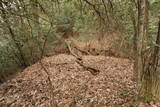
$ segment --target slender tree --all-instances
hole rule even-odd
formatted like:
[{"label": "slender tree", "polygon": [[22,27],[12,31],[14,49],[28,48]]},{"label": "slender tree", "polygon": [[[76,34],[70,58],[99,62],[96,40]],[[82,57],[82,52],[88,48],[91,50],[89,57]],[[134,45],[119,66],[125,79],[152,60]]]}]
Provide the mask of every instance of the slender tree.
[{"label": "slender tree", "polygon": [[138,88],[139,93],[138,98],[141,100],[145,101],[149,101],[153,100],[160,101],[160,71],[158,71],[157,66],[158,68],[159,52],[159,47],[158,47],[160,43],[160,22],[159,25],[158,32],[156,42],[156,44],[152,50],[150,55],[144,56],[146,55],[145,52],[147,44],[146,43],[147,35],[148,17],[148,4],[149,6],[148,0],[138,0],[138,25],[137,32],[138,30],[137,45],[137,53],[136,57],[138,78]]}]

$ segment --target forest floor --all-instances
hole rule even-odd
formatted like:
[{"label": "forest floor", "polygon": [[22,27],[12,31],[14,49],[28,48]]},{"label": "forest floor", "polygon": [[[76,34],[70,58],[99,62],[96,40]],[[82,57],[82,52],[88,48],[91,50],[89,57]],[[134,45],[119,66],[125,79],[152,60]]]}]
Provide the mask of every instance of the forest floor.
[{"label": "forest floor", "polygon": [[[42,61],[44,66],[47,70],[51,79],[52,85],[53,97],[50,90],[52,86],[48,82],[48,76],[39,63],[37,63],[27,68],[22,72],[18,73],[15,77],[0,85],[0,107],[50,107],[51,102],[54,100],[57,104],[60,107],[75,107],[136,107],[134,103],[135,99],[136,91],[136,84],[133,80],[133,62],[127,59],[118,58],[103,56],[83,56],[84,64],[93,68],[100,70],[99,74],[95,76],[90,73],[90,72],[86,70],[76,62],[76,58],[70,55],[60,54],[60,55],[49,57],[44,58]],[[159,107],[154,105],[150,106],[148,105],[138,106],[141,107]]]}]

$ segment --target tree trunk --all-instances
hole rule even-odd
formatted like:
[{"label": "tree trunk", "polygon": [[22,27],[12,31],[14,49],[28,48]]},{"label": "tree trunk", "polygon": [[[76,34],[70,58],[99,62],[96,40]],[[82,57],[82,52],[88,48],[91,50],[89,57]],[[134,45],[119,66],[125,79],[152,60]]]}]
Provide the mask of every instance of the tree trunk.
[{"label": "tree trunk", "polygon": [[160,42],[160,20],[159,22],[158,33],[156,41],[156,44],[154,48],[153,55],[152,53],[150,60],[149,58],[149,62],[145,65],[147,66],[144,66],[144,69],[141,76],[141,87],[139,89],[139,98],[141,98],[141,99],[146,101],[155,100],[160,101],[160,72],[158,68],[157,70],[159,61],[159,57],[160,49],[159,51],[160,46],[159,48]]},{"label": "tree trunk", "polygon": [[[134,32],[133,39],[133,52],[135,56],[134,55],[134,59],[136,59],[137,54],[136,56],[137,52],[137,23],[136,16],[137,18],[136,14],[133,9],[133,5],[135,5],[133,0],[131,0],[132,4],[132,6],[130,6],[130,12],[129,10],[131,20],[133,25]],[[135,60],[134,63],[134,80],[137,80],[138,76],[137,69],[137,60]]]},{"label": "tree trunk", "polygon": [[152,75],[153,80],[151,81],[153,81],[153,85],[152,90],[154,95],[156,95],[156,99],[159,99],[160,102],[160,72],[158,68],[159,62],[160,46],[159,48],[160,44],[160,17],[159,19],[158,32],[156,41],[156,45],[154,49],[153,57],[152,62],[154,72],[153,73],[153,77]]},{"label": "tree trunk", "polygon": [[160,22],[159,24],[158,33],[156,43],[157,44],[154,48],[150,56],[145,57],[144,54],[144,50],[145,50],[147,45],[144,41],[146,40],[147,36],[147,32],[148,14],[148,0],[138,0],[138,29],[137,46],[137,55],[136,59],[137,61],[138,85],[138,98],[143,101],[151,101],[153,100],[160,101],[160,73],[157,69],[159,57],[159,47],[158,47],[160,44]]}]

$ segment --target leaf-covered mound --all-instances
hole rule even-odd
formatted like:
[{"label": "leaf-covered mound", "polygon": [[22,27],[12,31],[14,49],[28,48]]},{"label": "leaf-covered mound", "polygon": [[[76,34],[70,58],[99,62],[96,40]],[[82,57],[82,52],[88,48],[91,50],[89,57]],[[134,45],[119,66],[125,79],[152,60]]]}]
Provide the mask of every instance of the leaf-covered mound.
[{"label": "leaf-covered mound", "polygon": [[[126,107],[132,105],[133,103],[135,92],[135,84],[132,80],[133,75],[132,62],[127,59],[99,56],[84,56],[83,58],[85,66],[86,65],[97,69],[101,71],[98,75],[94,76],[88,71],[87,71],[77,63],[75,58],[73,56],[61,54],[61,55],[54,56],[45,58],[42,61],[45,68],[47,68],[50,77],[53,85],[53,87],[54,99],[60,107],[66,107],[75,103],[77,107],[94,107],[110,107],[119,107],[121,106]],[[0,85],[0,105],[3,107],[7,106],[12,107],[41,107],[45,107],[50,106],[51,98],[51,93],[49,84],[46,73],[41,66],[40,63],[37,63],[24,70],[24,72],[19,73],[15,78],[8,81]]]}]

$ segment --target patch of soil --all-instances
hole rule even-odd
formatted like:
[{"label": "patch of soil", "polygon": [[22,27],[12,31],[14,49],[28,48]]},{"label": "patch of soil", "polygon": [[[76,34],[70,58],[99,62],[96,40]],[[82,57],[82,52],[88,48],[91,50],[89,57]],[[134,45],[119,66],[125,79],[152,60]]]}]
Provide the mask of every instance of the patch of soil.
[{"label": "patch of soil", "polygon": [[[49,73],[53,86],[54,95],[54,99],[57,103],[59,107],[69,107],[72,103],[76,104],[76,107],[132,107],[135,96],[134,98],[136,92],[135,87],[136,85],[134,81],[132,81],[133,73],[133,67],[132,69],[133,64],[130,60],[126,59],[117,58],[101,56],[85,56],[83,57],[85,65],[90,66],[97,69],[101,71],[98,75],[94,76],[88,71],[84,70],[80,65],[76,63],[76,59],[72,56],[62,54],[57,56],[47,57],[42,60]],[[16,77],[0,85],[0,107],[49,107],[51,100],[50,90],[48,82],[47,75],[43,70],[40,64],[37,63],[24,70],[24,72],[19,73]]]}]

